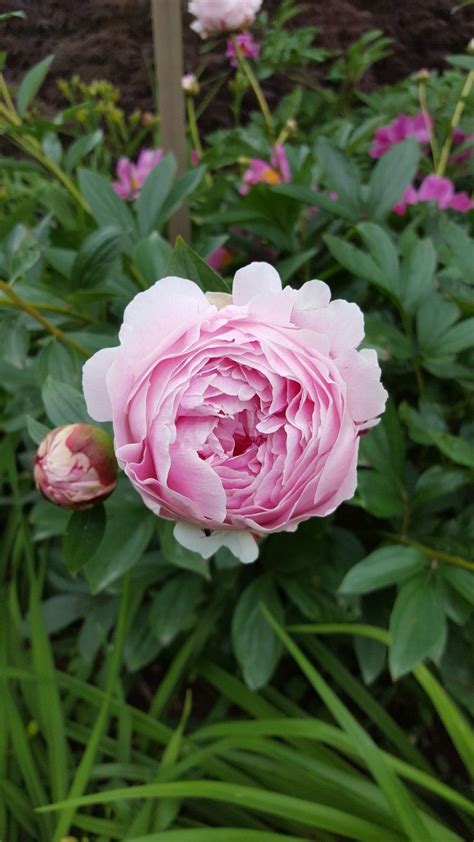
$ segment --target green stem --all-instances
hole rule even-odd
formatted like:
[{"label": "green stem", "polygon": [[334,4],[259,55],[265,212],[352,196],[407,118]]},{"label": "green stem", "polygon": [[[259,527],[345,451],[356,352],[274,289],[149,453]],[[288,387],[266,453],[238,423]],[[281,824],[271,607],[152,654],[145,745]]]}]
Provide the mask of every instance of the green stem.
[{"label": "green stem", "polygon": [[429,558],[444,561],[450,564],[461,567],[474,572],[474,563],[460,556],[450,554],[438,549],[432,548],[420,543],[415,540],[405,536],[395,535],[391,534],[387,536],[395,540],[400,543],[406,544],[417,549]]},{"label": "green stem", "polygon": [[236,58],[241,69],[247,78],[252,88],[258,103],[269,133],[270,138],[273,139],[273,119],[267,102],[261,86],[249,63],[241,53],[235,36],[232,36],[232,41],[234,46]]},{"label": "green stem", "polygon": [[190,134],[193,145],[201,157],[203,151],[202,144],[200,139],[196,116],[196,113],[194,105],[194,100],[193,96],[186,96],[186,102]]},{"label": "green stem", "polygon": [[90,354],[85,348],[68,337],[61,329],[57,327],[42,315],[37,308],[27,302],[16,293],[8,283],[0,280],[0,288],[18,309],[26,313],[44,327],[50,333],[56,338],[68,345],[83,356],[89,358]]},{"label": "green stem", "polygon": [[453,141],[453,132],[458,126],[463,112],[474,81],[474,72],[472,69],[467,76],[459,99],[456,105],[450,124],[450,130],[443,146],[435,173],[440,177],[444,176],[448,162],[449,156]]},{"label": "green stem", "polygon": [[[72,308],[63,307],[55,305],[43,303],[39,304],[37,302],[34,306],[39,312],[43,311],[65,316],[71,318],[76,319],[85,323],[92,324],[96,323],[96,320],[91,317],[79,312]],[[17,305],[10,300],[4,300],[0,299],[0,306],[17,309]]]},{"label": "green stem", "polygon": [[[82,796],[88,784],[97,753],[107,727],[110,712],[110,708],[115,688],[119,678],[122,655],[128,621],[130,588],[129,573],[123,579],[122,591],[115,639],[108,667],[105,691],[99,711],[92,730],[91,735],[74,777],[69,793],[68,800],[76,799]],[[75,808],[66,806],[61,813],[54,837],[55,842],[67,837],[75,814]]]},{"label": "green stem", "polygon": [[422,76],[418,82],[418,92],[421,109],[428,132],[429,141],[433,159],[434,168],[437,169],[438,163],[438,156],[439,152],[435,136],[431,124],[426,95],[426,79]]}]

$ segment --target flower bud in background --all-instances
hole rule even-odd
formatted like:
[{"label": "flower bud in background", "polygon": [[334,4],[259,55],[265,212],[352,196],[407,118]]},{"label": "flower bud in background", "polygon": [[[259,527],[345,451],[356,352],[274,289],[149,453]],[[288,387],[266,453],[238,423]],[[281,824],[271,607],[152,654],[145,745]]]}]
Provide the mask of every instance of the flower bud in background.
[{"label": "flower bud in background", "polygon": [[191,24],[191,28],[204,38],[220,33],[241,30],[252,24],[262,5],[263,0],[189,0],[188,11],[197,19]]},{"label": "flower bud in background", "polygon": [[193,96],[197,96],[200,91],[200,86],[196,76],[192,73],[182,75],[181,84],[182,90],[188,95]]},{"label": "flower bud in background", "polygon": [[35,458],[34,473],[35,482],[38,489],[48,500],[62,507],[74,509],[85,509],[103,500],[111,494],[117,483],[117,467],[111,438],[105,431],[93,425],[82,423],[77,423],[56,428],[49,432],[40,444]]},{"label": "flower bud in background", "polygon": [[254,40],[252,34],[247,32],[243,32],[235,36],[235,40],[231,39],[227,40],[226,53],[226,57],[230,59],[230,66],[237,69],[239,65],[238,56],[255,60],[259,59],[261,46]]}]

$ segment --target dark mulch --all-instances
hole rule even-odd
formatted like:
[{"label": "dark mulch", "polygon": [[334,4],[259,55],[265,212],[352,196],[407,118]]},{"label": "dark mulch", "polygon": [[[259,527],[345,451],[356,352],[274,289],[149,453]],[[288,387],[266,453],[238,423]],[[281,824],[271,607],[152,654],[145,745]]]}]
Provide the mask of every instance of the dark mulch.
[{"label": "dark mulch", "polygon": [[[1,49],[8,52],[7,78],[15,83],[33,63],[50,53],[56,54],[50,77],[41,94],[43,104],[56,107],[63,104],[55,85],[55,79],[78,73],[86,81],[104,77],[122,90],[122,104],[127,110],[152,108],[152,43],[149,0],[0,0],[0,12],[23,8],[27,15],[27,21],[15,20],[1,26]],[[380,84],[393,82],[422,67],[442,68],[445,54],[465,51],[473,15],[468,8],[454,11],[459,0],[372,0],[330,0],[326,2],[310,1],[296,20],[299,24],[312,24],[320,29],[319,44],[329,49],[342,49],[369,29],[380,28],[395,41],[393,55],[374,66],[367,75],[363,85],[369,89]],[[185,63],[187,71],[194,69],[198,62],[199,38],[190,30],[185,16]],[[223,103],[218,97],[206,119],[205,129],[225,124]],[[281,79],[266,84],[270,101],[274,101],[282,90]],[[209,58],[212,69],[227,65],[220,54],[213,53]],[[265,0],[264,7],[270,10],[278,5],[278,0]]]}]

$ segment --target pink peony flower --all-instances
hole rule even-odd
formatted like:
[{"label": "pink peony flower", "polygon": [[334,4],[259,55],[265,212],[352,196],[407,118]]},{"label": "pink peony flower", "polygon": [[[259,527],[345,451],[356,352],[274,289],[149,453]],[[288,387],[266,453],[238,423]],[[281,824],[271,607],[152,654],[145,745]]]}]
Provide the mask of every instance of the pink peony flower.
[{"label": "pink peony flower", "polygon": [[188,4],[188,10],[196,19],[190,26],[203,38],[223,32],[231,32],[243,29],[253,23],[257,14],[261,7],[263,0],[191,0]]},{"label": "pink peony flower", "polygon": [[429,143],[429,135],[433,125],[433,121],[430,115],[420,112],[414,118],[404,114],[399,115],[396,119],[386,126],[380,127],[375,131],[373,143],[369,153],[372,158],[379,158],[386,154],[394,145],[410,137],[415,137],[415,139],[421,143]]},{"label": "pink peony flower", "polygon": [[208,265],[217,272],[227,268],[232,262],[233,258],[231,252],[224,246],[220,246],[211,253],[207,259]]},{"label": "pink peony flower", "polygon": [[450,179],[431,174],[425,177],[417,190],[412,184],[406,188],[402,201],[393,207],[394,212],[400,215],[405,215],[408,205],[418,204],[420,202],[435,202],[440,210],[452,209],[461,212],[467,212],[474,207],[474,203],[465,192],[456,193],[454,185]]},{"label": "pink peony flower", "polygon": [[193,281],[168,276],[135,297],[125,310],[119,346],[98,351],[84,366],[83,384],[88,410],[96,420],[113,420],[117,460],[147,505],[156,515],[176,521],[175,538],[183,545],[209,558],[220,546],[226,546],[244,562],[253,562],[258,556],[256,537],[294,529],[310,517],[328,515],[355,493],[359,434],[377,423],[388,396],[380,382],[380,371],[375,350],[356,350],[364,336],[364,319],[358,305],[341,300],[330,301],[329,286],[316,280],[305,283],[301,289],[282,288],[280,277],[271,264],[253,263],[235,273],[232,293],[204,293]]},{"label": "pink peony flower", "polygon": [[117,479],[117,467],[111,439],[105,432],[96,426],[83,423],[77,423],[56,428],[49,432],[40,444],[35,458],[34,475],[37,488],[50,501],[60,506],[73,509],[84,509],[108,497],[115,488]]},{"label": "pink peony flower", "polygon": [[118,180],[111,183],[117,195],[126,199],[136,199],[139,195],[141,189],[152,170],[159,164],[162,159],[164,154],[162,149],[143,149],[139,155],[136,164],[125,157],[121,157],[117,164],[117,170]]},{"label": "pink peony flower", "polygon": [[276,145],[273,152],[270,163],[261,159],[252,159],[248,168],[243,175],[243,182],[239,190],[242,195],[246,195],[250,191],[251,187],[258,183],[277,184],[284,182],[287,183],[291,181],[291,174],[288,161],[284,147],[281,145]]},{"label": "pink peony flower", "polygon": [[257,60],[260,55],[260,45],[256,42],[255,42],[251,33],[246,32],[236,35],[235,40],[237,47],[237,51],[233,40],[229,39],[227,42],[226,55],[230,60],[231,67],[236,68],[239,66],[237,55],[238,54],[246,58]]}]

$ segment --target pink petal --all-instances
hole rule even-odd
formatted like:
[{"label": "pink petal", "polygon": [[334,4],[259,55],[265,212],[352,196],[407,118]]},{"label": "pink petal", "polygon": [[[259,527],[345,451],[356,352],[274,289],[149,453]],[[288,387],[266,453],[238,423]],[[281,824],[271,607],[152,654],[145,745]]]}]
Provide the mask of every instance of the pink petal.
[{"label": "pink petal", "polygon": [[274,295],[281,292],[282,288],[280,276],[274,267],[267,263],[263,262],[254,262],[237,271],[234,277],[233,284],[233,301],[235,305],[242,306],[250,302],[258,294],[265,293],[268,295]]},{"label": "pink petal", "polygon": [[106,384],[106,377],[109,370],[117,355],[118,348],[104,348],[92,356],[85,364],[83,368],[83,388],[88,414],[95,420],[100,422],[111,421],[113,413],[110,399]]},{"label": "pink petal", "polygon": [[364,349],[360,351],[349,350],[336,358],[336,364],[347,385],[347,399],[349,410],[353,419],[358,425],[377,417],[383,413],[388,395],[380,381],[381,372],[375,350],[369,349]]}]

